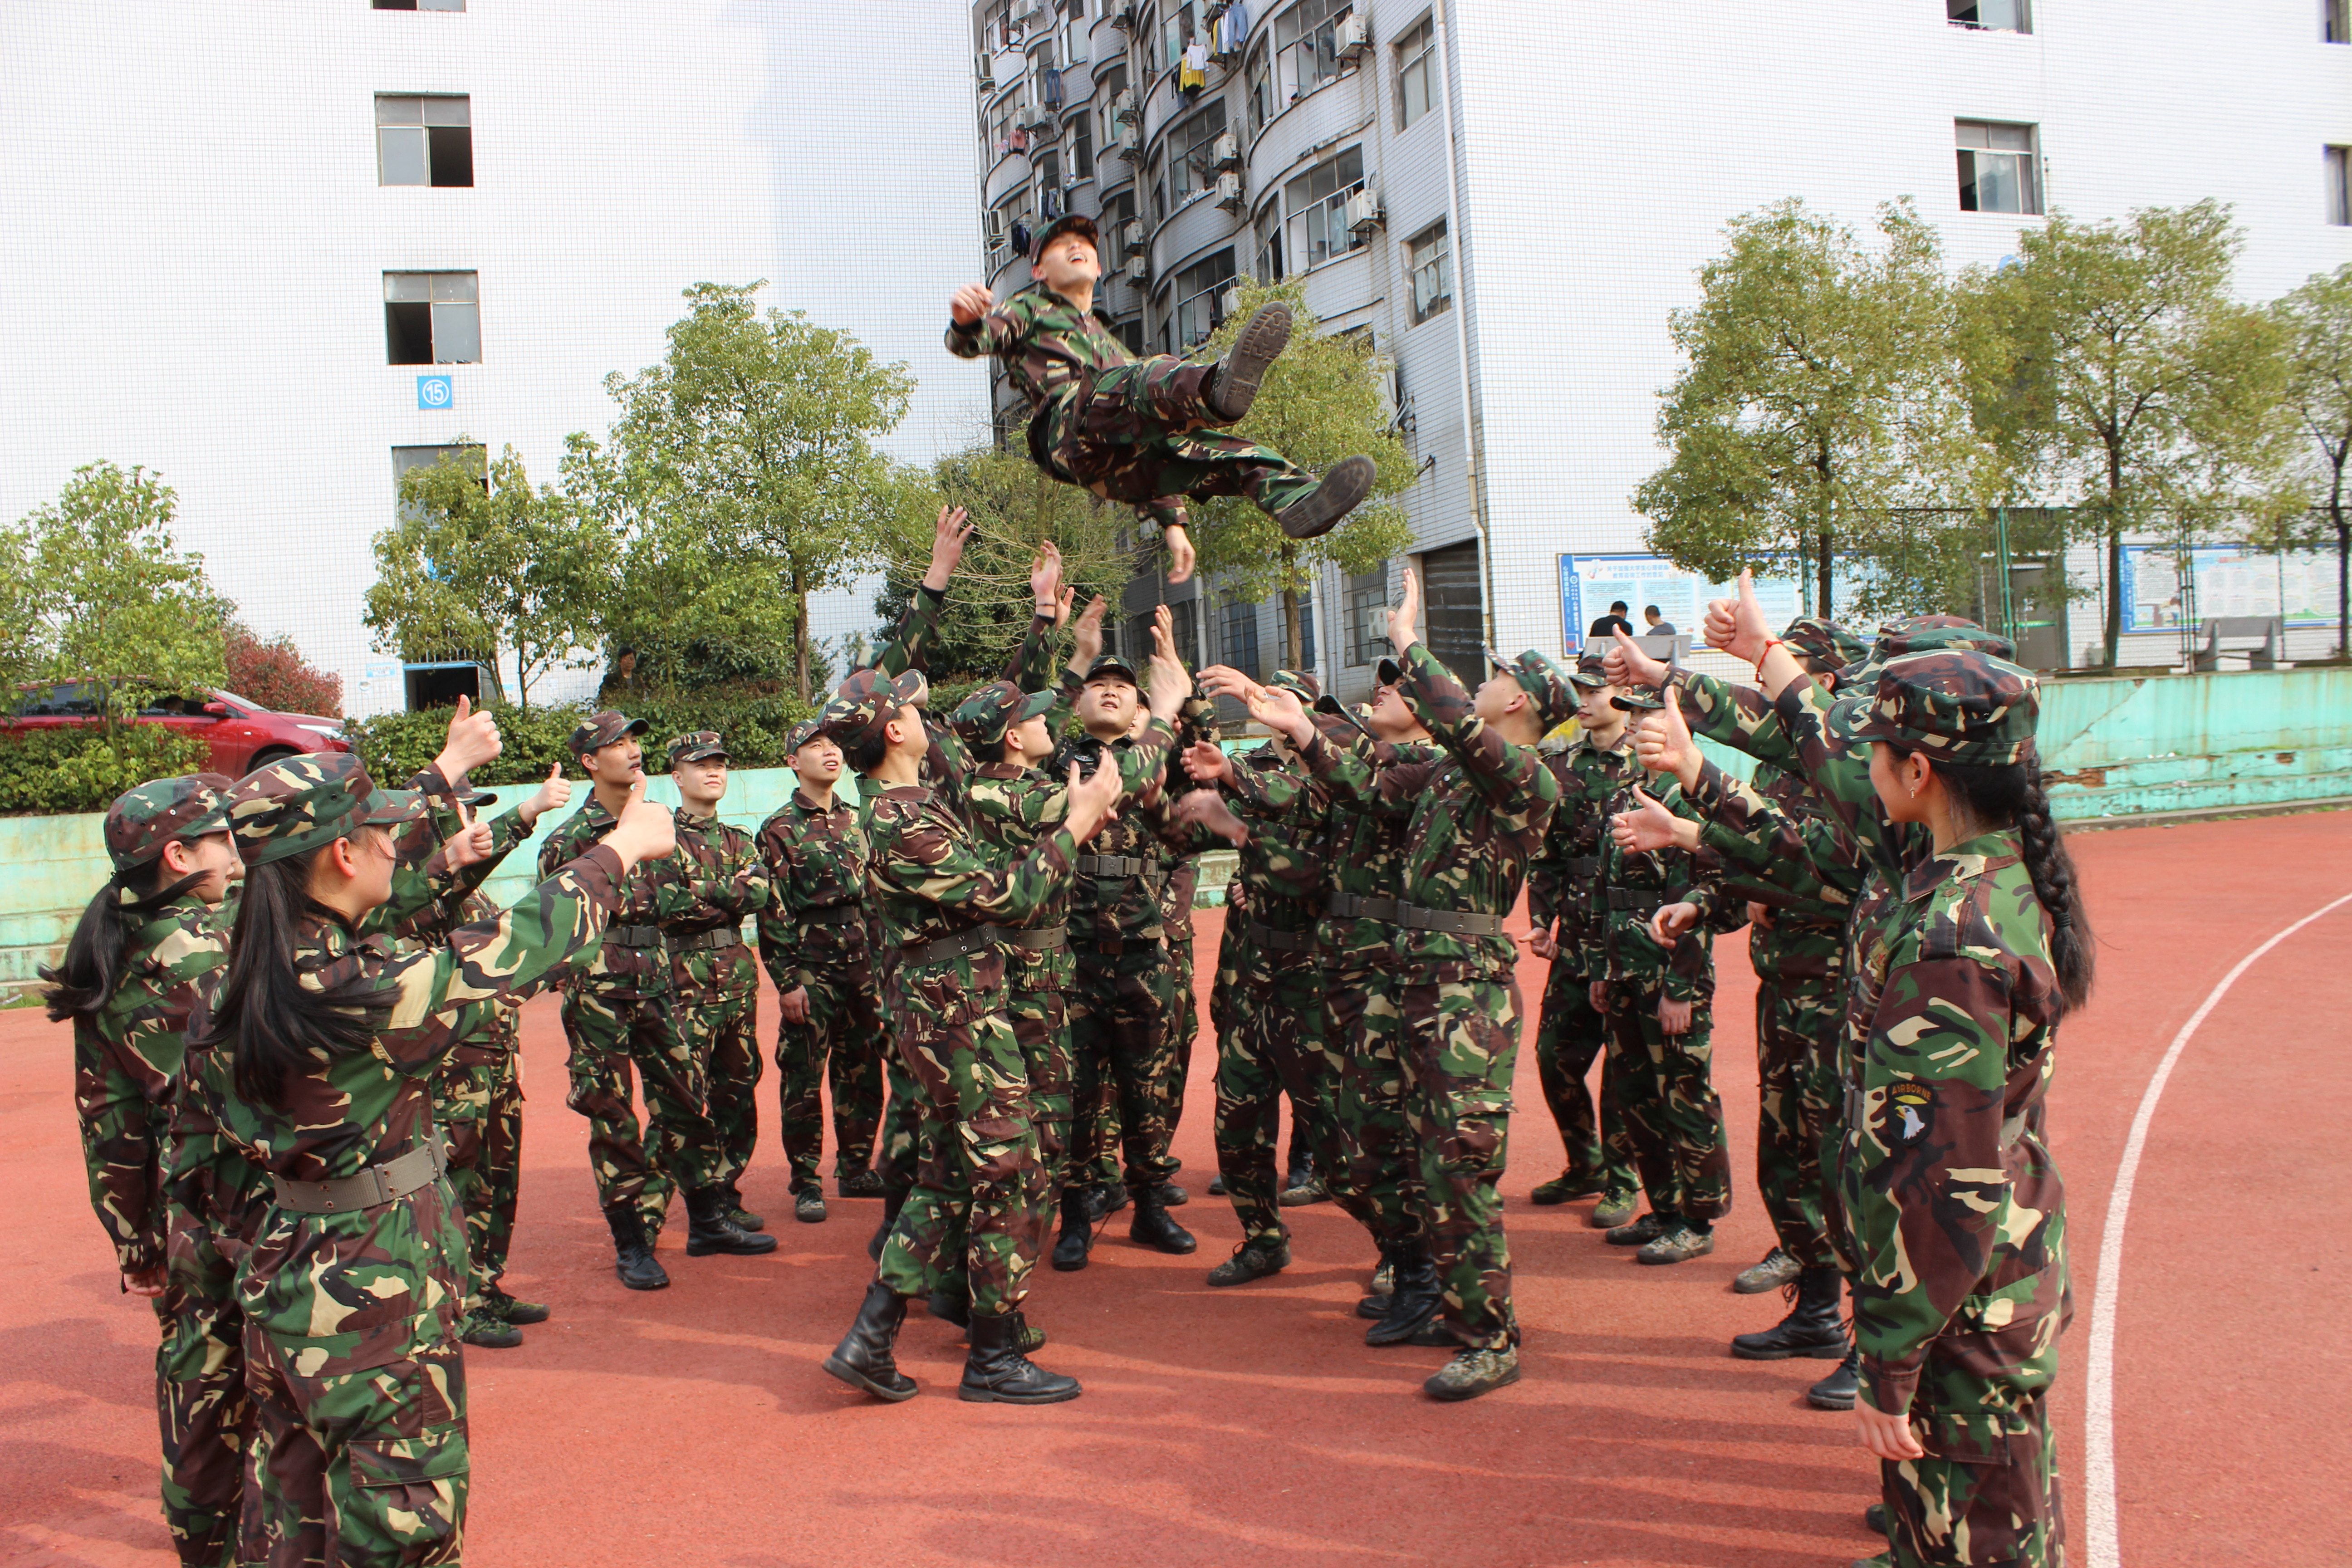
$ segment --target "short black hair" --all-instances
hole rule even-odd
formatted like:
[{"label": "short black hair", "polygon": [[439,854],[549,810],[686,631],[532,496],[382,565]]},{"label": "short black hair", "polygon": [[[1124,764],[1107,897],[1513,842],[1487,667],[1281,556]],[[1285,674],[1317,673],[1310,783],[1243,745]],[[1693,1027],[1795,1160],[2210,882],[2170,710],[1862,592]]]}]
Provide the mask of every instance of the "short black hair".
[{"label": "short black hair", "polygon": [[1624,601],[1612,601],[1609,608],[1613,613],[1623,613],[1628,607]]},{"label": "short black hair", "polygon": [[1643,612],[1645,616],[1658,616],[1663,618],[1659,606],[1654,604],[1643,606]]},{"label": "short black hair", "polygon": [[880,764],[887,750],[887,737],[878,727],[874,732],[857,741],[846,753],[845,759],[851,771],[861,775],[870,773]]},{"label": "short black hair", "polygon": [[638,656],[638,650],[635,647],[624,645],[617,649],[614,655],[615,661],[623,658]]}]

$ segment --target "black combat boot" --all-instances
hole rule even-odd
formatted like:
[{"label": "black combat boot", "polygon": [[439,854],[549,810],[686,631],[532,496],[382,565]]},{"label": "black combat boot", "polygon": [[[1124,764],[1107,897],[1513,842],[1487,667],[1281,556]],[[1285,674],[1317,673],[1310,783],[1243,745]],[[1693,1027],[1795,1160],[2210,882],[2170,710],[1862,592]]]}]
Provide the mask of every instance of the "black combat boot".
[{"label": "black combat boot", "polygon": [[1209,1272],[1206,1283],[1215,1288],[1239,1285],[1282,1271],[1291,1261],[1286,1232],[1249,1238],[1236,1247],[1233,1257]]},{"label": "black combat boot", "polygon": [[774,1236],[743,1230],[730,1217],[730,1201],[725,1188],[715,1184],[688,1191],[687,1199],[689,1225],[686,1251],[690,1258],[718,1253],[742,1256],[761,1255],[774,1251],[778,1244]]},{"label": "black combat boot", "polygon": [[1841,1277],[1835,1267],[1803,1268],[1790,1289],[1794,1305],[1780,1323],[1770,1330],[1737,1335],[1730,1343],[1736,1358],[1765,1361],[1797,1358],[1842,1360],[1848,1347],[1840,1317]]},{"label": "black combat boot", "polygon": [[1153,1192],[1146,1190],[1133,1194],[1134,1209],[1129,1232],[1130,1239],[1141,1245],[1172,1255],[1190,1255],[1197,1249],[1196,1238],[1172,1218]]},{"label": "black combat boot", "polygon": [[927,1309],[930,1315],[961,1329],[968,1329],[971,1321],[971,1300],[968,1287],[950,1286],[932,1290],[928,1295]]},{"label": "black combat boot", "polygon": [[1082,1391],[1078,1380],[1045,1372],[1028,1361],[1021,1349],[1024,1325],[1020,1312],[975,1316],[971,1324],[971,1351],[958,1393],[961,1399],[972,1402],[1035,1405],[1062,1402],[1077,1397]]},{"label": "black combat boot", "polygon": [[1858,1391],[1858,1350],[1849,1350],[1839,1367],[1827,1377],[1812,1384],[1808,1391],[1808,1401],[1816,1408],[1837,1411],[1853,1409]]},{"label": "black combat boot", "polygon": [[1277,302],[1261,306],[1241,331],[1210,378],[1203,400],[1225,423],[1239,422],[1249,412],[1267,368],[1286,348],[1293,329],[1292,312],[1286,306]]},{"label": "black combat boot", "polygon": [[905,1191],[883,1193],[883,1212],[877,1228],[867,1246],[868,1257],[873,1260],[878,1262],[895,1220],[906,1203],[908,1194]]},{"label": "black combat boot", "polygon": [[1276,524],[1292,539],[1308,539],[1328,531],[1370,494],[1377,477],[1377,468],[1370,458],[1359,455],[1343,459],[1326,475],[1315,489],[1276,513]]},{"label": "black combat boot", "polygon": [[643,1219],[634,1204],[625,1203],[608,1207],[604,1211],[616,1247],[615,1269],[620,1281],[627,1288],[638,1290],[650,1290],[667,1288],[670,1282],[646,1238]]},{"label": "black combat boot", "polygon": [[895,1338],[904,1318],[907,1300],[879,1279],[870,1283],[856,1318],[835,1352],[821,1363],[831,1375],[885,1400],[898,1403],[919,1393],[917,1383],[896,1369],[893,1352]]},{"label": "black combat boot", "polygon": [[[1403,1249],[1402,1244],[1384,1241],[1378,1244],[1381,1262],[1375,1268],[1372,1292],[1360,1300],[1355,1310],[1359,1317],[1375,1321],[1385,1319],[1393,1304],[1398,1258]],[[1381,1286],[1384,1275],[1387,1288],[1383,1289]]]},{"label": "black combat boot", "polygon": [[1396,1255],[1395,1287],[1388,1311],[1366,1332],[1366,1343],[1379,1347],[1410,1342],[1434,1320],[1442,1303],[1442,1289],[1432,1253],[1425,1242],[1417,1240],[1402,1246]]},{"label": "black combat boot", "polygon": [[1077,1271],[1087,1267],[1093,1238],[1093,1218],[1088,1194],[1084,1188],[1065,1187],[1060,1205],[1061,1225],[1051,1257],[1052,1267],[1058,1271]]}]

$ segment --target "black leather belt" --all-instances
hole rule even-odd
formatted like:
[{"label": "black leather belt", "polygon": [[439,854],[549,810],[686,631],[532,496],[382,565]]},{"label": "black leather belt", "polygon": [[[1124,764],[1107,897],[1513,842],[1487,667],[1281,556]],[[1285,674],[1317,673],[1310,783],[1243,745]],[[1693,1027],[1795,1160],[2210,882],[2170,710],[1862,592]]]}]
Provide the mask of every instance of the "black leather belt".
[{"label": "black leather belt", "polygon": [[371,1166],[352,1177],[319,1182],[295,1182],[273,1174],[276,1205],[297,1213],[318,1215],[362,1212],[388,1205],[437,1181],[446,1170],[446,1150],[437,1137],[392,1160]]},{"label": "black leather belt", "polygon": [[1589,878],[1598,874],[1601,867],[1601,858],[1597,856],[1570,858],[1565,863],[1565,869],[1571,877]]},{"label": "black leather belt", "polygon": [[635,948],[659,947],[662,943],[662,932],[656,925],[615,925],[607,929],[604,940],[607,944]]},{"label": "black leather belt", "polygon": [[798,919],[821,923],[834,923],[841,921],[863,916],[866,907],[861,900],[849,900],[837,903],[810,907],[798,911]]},{"label": "black leather belt", "polygon": [[1246,924],[1247,934],[1254,944],[1265,950],[1293,952],[1312,952],[1318,950],[1318,940],[1312,931],[1281,931],[1255,921],[1248,921]]},{"label": "black leather belt", "polygon": [[1076,858],[1076,869],[1078,875],[1099,879],[1157,878],[1162,870],[1159,861],[1137,857],[1081,855]]},{"label": "black leather belt", "polygon": [[707,950],[719,950],[744,945],[740,929],[733,927],[718,927],[703,931],[671,939],[669,945],[673,952],[688,952]]},{"label": "black leather belt", "polygon": [[1013,931],[1004,933],[1005,938],[1013,946],[1033,953],[1042,953],[1062,949],[1067,945],[1068,938],[1066,926]]},{"label": "black leather belt", "polygon": [[1402,903],[1397,923],[1407,929],[1457,935],[1500,937],[1503,933],[1503,916],[1493,914],[1441,910]]},{"label": "black leather belt", "polygon": [[903,951],[903,962],[913,964],[929,964],[981,952],[1008,939],[1013,934],[995,925],[982,925],[925,944],[907,946]]},{"label": "black leather belt", "polygon": [[1404,908],[1397,899],[1366,898],[1342,892],[1333,892],[1329,897],[1326,910],[1327,918],[1371,919],[1392,923],[1398,923],[1400,909]]}]

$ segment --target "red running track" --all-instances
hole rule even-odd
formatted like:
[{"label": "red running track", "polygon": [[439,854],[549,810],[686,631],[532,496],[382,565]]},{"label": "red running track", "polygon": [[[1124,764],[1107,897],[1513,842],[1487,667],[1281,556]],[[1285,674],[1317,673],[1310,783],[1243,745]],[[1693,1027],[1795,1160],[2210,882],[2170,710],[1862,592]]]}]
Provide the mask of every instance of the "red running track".
[{"label": "red running track", "polygon": [[[686,1259],[679,1218],[663,1245],[674,1288],[645,1296],[617,1287],[584,1164],[584,1123],[562,1107],[562,1043],[551,1001],[526,1011],[529,1119],[523,1211],[510,1284],[557,1310],[519,1350],[469,1355],[475,1466],[468,1547],[478,1565],[710,1563],[752,1568],[887,1562],[895,1568],[1275,1563],[1320,1568],[1386,1563],[1840,1565],[1874,1546],[1858,1523],[1876,1480],[1844,1417],[1807,1409],[1801,1390],[1825,1365],[1733,1362],[1724,1342],[1774,1317],[1777,1300],[1734,1297],[1728,1280],[1770,1244],[1753,1190],[1752,982],[1738,935],[1724,942],[1716,1045],[1741,1189],[1716,1256],[1675,1268],[1640,1268],[1584,1226],[1589,1203],[1540,1211],[1524,1194],[1558,1170],[1559,1150],[1524,1054],[1508,1214],[1527,1343],[1520,1385],[1464,1406],[1436,1406],[1416,1390],[1443,1352],[1366,1349],[1350,1311],[1370,1256],[1353,1226],[1327,1205],[1297,1212],[1294,1268],[1255,1286],[1212,1292],[1202,1277],[1239,1238],[1230,1210],[1200,1191],[1212,1171],[1210,1047],[1202,1045],[1179,1141],[1201,1253],[1175,1259],[1131,1247],[1116,1219],[1085,1273],[1038,1272],[1031,1313],[1055,1338],[1041,1361],[1086,1381],[1083,1399],[1041,1410],[962,1405],[951,1394],[961,1354],[950,1328],[917,1313],[901,1343],[925,1396],[889,1407],[855,1396],[816,1366],[856,1309],[876,1205],[836,1200],[824,1226],[793,1224],[773,1147],[746,1185],[784,1245],[766,1259]],[[2119,1301],[2115,1410],[2122,1560],[2131,1565],[2352,1563],[2342,1486],[2352,1461],[2346,1331],[2352,904],[2285,941],[2242,976],[2188,1045],[2153,1121],[2132,1205]],[[0,1015],[0,1177],[9,1196],[7,1284],[0,1303],[0,1561],[160,1566],[173,1561],[155,1505],[151,1315],[120,1294],[79,1171],[65,1031],[23,1010]],[[2171,1038],[2231,965],[2273,933],[2352,888],[2352,816],[2337,814],[2099,833],[2074,840],[2102,947],[2098,998],[2064,1033],[2051,1123],[2070,1186],[2078,1310],[2057,1398],[2071,1517],[2082,1521],[2084,1373],[2101,1226],[2133,1111]],[[1202,912],[1201,952],[1213,953],[1219,916]],[[1520,974],[1532,1010],[1542,969],[1528,962]]]}]

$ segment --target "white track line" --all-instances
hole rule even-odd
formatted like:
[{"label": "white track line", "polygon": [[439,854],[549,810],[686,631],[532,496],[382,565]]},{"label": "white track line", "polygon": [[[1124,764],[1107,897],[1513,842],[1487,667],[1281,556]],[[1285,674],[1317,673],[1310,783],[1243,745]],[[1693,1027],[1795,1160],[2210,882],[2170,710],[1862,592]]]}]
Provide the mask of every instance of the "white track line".
[{"label": "white track line", "polygon": [[2116,1320],[2125,1230],[2137,1173],[2155,1110],[2176,1064],[2197,1030],[2244,972],[2289,937],[2352,900],[2348,893],[2278,931],[2243,958],[2222,977],[2175,1036],[2145,1090],[2134,1119],[2110,1194],[2093,1289],[2085,1425],[2085,1485],[2088,1507],[2084,1548],[2089,1568],[2120,1568],[2113,1408]]}]

